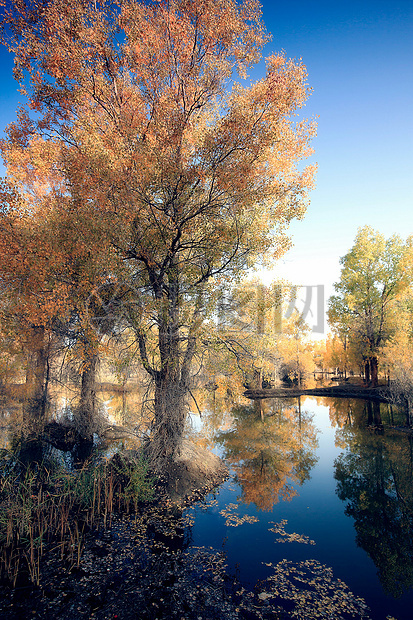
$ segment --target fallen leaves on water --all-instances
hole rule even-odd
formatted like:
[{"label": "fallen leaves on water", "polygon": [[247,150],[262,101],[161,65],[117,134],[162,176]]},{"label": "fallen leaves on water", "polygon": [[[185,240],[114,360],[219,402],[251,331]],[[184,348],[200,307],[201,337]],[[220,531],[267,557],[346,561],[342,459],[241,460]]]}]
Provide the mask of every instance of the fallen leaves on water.
[{"label": "fallen leaves on water", "polygon": [[302,534],[294,533],[287,533],[284,527],[288,524],[288,520],[284,519],[277,523],[271,521],[270,524],[274,526],[270,528],[269,527],[269,531],[280,535],[281,536],[274,541],[277,543],[288,543],[295,542],[303,544],[316,545],[315,541],[311,539],[307,536]]},{"label": "fallen leaves on water", "polygon": [[293,562],[285,559],[275,565],[266,562],[266,566],[273,567],[274,573],[261,586],[262,592],[257,596],[262,600],[270,599],[274,602],[286,601],[293,606],[289,617],[301,620],[310,620],[321,618],[329,620],[345,620],[353,618],[369,620],[368,609],[364,599],[353,594],[345,583],[339,579],[334,579],[332,569],[313,559],[306,560],[301,562]]},{"label": "fallen leaves on water", "polygon": [[239,504],[231,503],[226,506],[226,508],[221,510],[219,514],[225,518],[225,522],[226,526],[236,527],[245,523],[254,523],[259,521],[255,516],[249,515],[243,515],[241,516],[234,511],[239,510]]}]

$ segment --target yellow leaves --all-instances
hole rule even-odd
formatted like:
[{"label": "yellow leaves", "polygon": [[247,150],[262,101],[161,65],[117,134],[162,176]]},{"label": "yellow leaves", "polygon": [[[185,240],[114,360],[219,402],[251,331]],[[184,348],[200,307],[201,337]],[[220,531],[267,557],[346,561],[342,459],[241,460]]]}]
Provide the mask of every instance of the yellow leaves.
[{"label": "yellow leaves", "polygon": [[315,541],[309,538],[308,536],[296,533],[287,533],[285,529],[285,525],[289,522],[284,518],[281,522],[277,523],[273,522],[268,522],[273,526],[268,530],[281,536],[274,541],[277,543],[290,543],[295,542],[303,544],[316,545]]},{"label": "yellow leaves", "polygon": [[411,284],[411,278],[404,268],[404,261],[409,252],[409,242],[404,243],[399,237],[395,236],[386,239],[370,227],[366,226],[359,229],[353,247],[341,260],[343,266],[340,281],[335,287],[338,294],[330,299],[329,318],[330,323],[342,337],[347,338],[354,354],[361,358],[377,358],[381,353],[382,347],[388,343],[396,330],[399,317],[399,306],[402,302],[402,296]]},{"label": "yellow leaves", "polygon": [[225,525],[228,527],[237,527],[245,523],[255,523],[259,521],[255,516],[246,514],[241,516],[236,513],[239,508],[239,504],[230,503],[223,509],[218,513],[225,518]]},{"label": "yellow leaves", "polygon": [[349,616],[369,620],[368,607],[363,599],[354,595],[343,581],[339,579],[334,579],[332,569],[320,563],[316,560],[311,559],[295,563],[288,560],[283,560],[273,567],[274,573],[261,585],[266,587],[266,594],[289,602],[293,607],[291,616],[304,620],[312,620],[318,618],[330,618],[335,620]]},{"label": "yellow leaves", "polygon": [[[5,147],[10,175],[28,196],[28,207],[41,219],[60,223],[58,236],[67,254],[66,261],[50,239],[51,258],[58,268],[54,271],[45,264],[38,276],[49,284],[66,277],[77,302],[100,271],[117,272],[145,287],[148,316],[153,316],[153,297],[166,293],[171,264],[178,270],[182,295],[224,271],[237,275],[259,258],[279,255],[288,247],[284,231],[290,220],[304,213],[307,191],[313,186],[314,165],[300,172],[297,164],[312,153],[309,144],[316,130],[311,122],[292,123],[291,117],[309,95],[305,66],[275,54],[268,59],[266,77],[248,88],[228,87],[236,66],[244,76],[246,67],[257,60],[268,37],[262,24],[260,5],[256,0],[161,0],[149,4],[135,0],[116,0],[108,6],[54,0],[35,15],[35,22],[22,6],[22,30],[14,42],[17,68],[26,70],[32,80],[30,98],[37,115],[32,124],[23,114]],[[76,244],[63,237],[62,229],[70,225]],[[96,262],[86,255],[98,255]]]}]

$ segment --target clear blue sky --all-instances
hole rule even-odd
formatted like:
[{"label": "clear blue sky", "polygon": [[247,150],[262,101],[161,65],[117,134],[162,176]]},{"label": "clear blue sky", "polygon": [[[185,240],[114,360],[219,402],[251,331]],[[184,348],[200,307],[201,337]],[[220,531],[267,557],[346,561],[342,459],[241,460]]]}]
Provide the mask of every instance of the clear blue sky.
[{"label": "clear blue sky", "polygon": [[[283,49],[288,57],[302,58],[308,69],[310,86],[315,90],[304,112],[310,117],[318,117],[318,136],[314,142],[316,153],[314,159],[318,163],[317,188],[312,192],[311,203],[304,220],[293,223],[290,229],[294,247],[279,264],[278,273],[295,284],[325,284],[327,297],[332,291],[332,283],[339,278],[339,257],[345,254],[353,243],[358,227],[368,224],[387,236],[397,232],[404,238],[413,231],[413,0],[295,0],[279,1],[263,0],[263,19],[273,38],[264,55]],[[15,110],[21,97],[12,78],[12,59],[3,48],[0,53],[1,90],[0,95],[0,131],[15,118]],[[252,74],[259,76],[259,69]]]},{"label": "clear blue sky", "polygon": [[358,227],[368,224],[386,236],[397,233],[404,238],[413,232],[413,0],[361,0],[321,1],[294,0],[287,2],[274,2],[267,0],[263,2],[263,19],[273,38],[268,47],[275,50],[283,49],[289,57],[302,58],[308,69],[309,81],[314,91],[305,111],[309,116],[318,116],[318,136],[314,142],[316,153],[314,159],[318,162],[317,188],[312,193],[310,205],[304,220],[296,222],[290,227],[295,248],[284,257],[278,271],[296,284],[325,284],[328,296],[332,292],[331,284],[339,278],[340,270],[338,259],[351,249]]}]

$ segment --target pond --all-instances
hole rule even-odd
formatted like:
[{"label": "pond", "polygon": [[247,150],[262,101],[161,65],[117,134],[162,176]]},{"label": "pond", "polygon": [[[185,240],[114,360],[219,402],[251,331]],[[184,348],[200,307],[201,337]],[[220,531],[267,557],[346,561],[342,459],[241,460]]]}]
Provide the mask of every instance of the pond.
[{"label": "pond", "polygon": [[[184,557],[194,549],[195,557],[203,557],[197,549],[220,553],[225,560],[227,574],[235,576],[240,588],[267,606],[267,619],[273,608],[286,610],[287,616],[307,620],[314,618],[358,618],[407,620],[412,618],[413,599],[413,435],[403,427],[405,417],[390,405],[357,399],[304,397],[292,399],[267,399],[259,401],[217,399],[212,394],[198,398],[203,414],[192,413],[189,434],[194,441],[218,453],[230,468],[230,477],[202,501],[185,510],[182,532],[177,544]],[[111,423],[125,423],[137,409],[135,394],[124,398],[108,393],[101,396]],[[12,407],[3,409],[3,447],[7,446],[7,421],[14,415]],[[186,564],[185,570],[195,576],[195,582],[202,578],[203,567]],[[123,539],[118,534],[118,547],[137,548],[136,542]],[[97,557],[86,553],[85,563],[99,568]],[[77,617],[90,617],[86,603]],[[88,568],[83,568],[83,579],[94,579]],[[127,579],[123,564],[116,569]],[[102,608],[102,617],[113,617]],[[109,455],[115,450],[113,445],[106,448]],[[226,617],[249,618],[243,614]],[[139,561],[129,559],[129,567]],[[124,447],[134,447],[125,441]]]},{"label": "pond", "polygon": [[[232,421],[225,420],[224,428],[214,433],[216,448],[231,467],[231,478],[216,491],[210,507],[193,507],[192,544],[223,549],[230,569],[236,570],[241,582],[250,587],[275,573],[302,570],[308,560],[315,560],[311,578],[302,578],[301,585],[307,590],[314,576],[314,567],[326,577],[323,588],[330,578],[343,581],[355,596],[363,598],[369,609],[368,616],[376,620],[394,617],[398,620],[411,620],[413,605],[413,484],[413,436],[394,427],[398,419],[390,405],[357,400],[320,398],[302,398],[283,402],[270,400],[236,407],[232,410]],[[294,598],[294,583],[286,578],[280,600]]]}]

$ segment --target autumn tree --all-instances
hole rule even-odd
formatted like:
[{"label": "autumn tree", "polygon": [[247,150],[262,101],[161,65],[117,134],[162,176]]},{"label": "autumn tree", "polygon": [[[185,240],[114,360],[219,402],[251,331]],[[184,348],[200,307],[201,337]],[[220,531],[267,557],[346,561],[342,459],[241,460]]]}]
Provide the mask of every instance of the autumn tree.
[{"label": "autumn tree", "polygon": [[104,245],[98,231],[89,229],[89,217],[83,225],[80,209],[76,208],[73,214],[69,200],[56,207],[48,222],[48,232],[52,236],[54,244],[61,248],[62,258],[60,264],[54,264],[55,276],[58,282],[64,282],[68,293],[66,317],[57,317],[53,324],[53,328],[63,341],[61,348],[64,352],[67,365],[73,367],[80,381],[80,392],[77,404],[73,409],[77,430],[83,438],[91,441],[98,424],[98,408],[96,394],[96,380],[100,359],[107,346],[107,340],[116,333],[117,327],[122,320],[122,314],[118,309],[126,289],[119,285],[117,278],[112,274],[111,269],[115,263],[112,259],[111,248]]},{"label": "autumn tree", "polygon": [[189,387],[190,369],[205,308],[205,294],[219,275],[229,277],[251,265],[260,257],[277,257],[287,246],[285,230],[291,218],[303,216],[308,188],[312,186],[313,166],[298,170],[298,162],[310,154],[309,141],[314,133],[314,124],[292,119],[309,95],[305,67],[280,55],[269,56],[265,78],[246,86],[247,68],[258,61],[267,38],[257,0],[238,2],[231,0],[163,0],[153,3],[135,0],[94,2],[57,0],[22,2],[15,0],[5,9],[5,40],[15,55],[15,76],[25,87],[34,118],[21,110],[19,119],[9,130],[9,140],[23,148],[41,135],[57,148],[56,167],[62,171],[74,205],[81,205],[123,261],[122,277],[137,302],[129,316],[138,340],[142,364],[155,383],[155,414],[150,453],[153,461],[160,463],[173,456],[182,433],[185,416],[183,399]]},{"label": "autumn tree", "polygon": [[3,327],[19,345],[26,359],[26,371],[27,405],[25,409],[28,431],[35,421],[40,429],[46,410],[47,390],[49,381],[50,355],[55,342],[52,326],[58,315],[63,321],[67,308],[67,288],[65,283],[56,279],[52,263],[54,257],[59,263],[58,256],[54,252],[43,222],[33,216],[33,209],[28,209],[22,197],[8,183],[2,183],[0,191],[0,284],[2,291],[0,310]]},{"label": "autumn tree", "polygon": [[232,380],[237,375],[240,386],[260,389],[266,384],[273,381],[278,372],[278,357],[276,349],[276,343],[280,333],[282,302],[282,288],[280,283],[276,281],[267,286],[257,279],[248,278],[230,285],[226,283],[222,288],[217,290],[218,296],[215,315],[209,322],[206,337],[204,341],[208,349],[206,355],[210,375],[220,374],[230,375]]},{"label": "autumn tree", "polygon": [[281,359],[281,374],[283,379],[294,382],[301,388],[303,383],[314,371],[316,366],[314,357],[313,344],[309,338],[309,334],[310,328],[301,313],[295,308],[290,317],[283,321],[282,335],[277,344],[278,353]]},{"label": "autumn tree", "polygon": [[382,348],[394,332],[395,322],[396,300],[411,282],[410,255],[411,240],[404,242],[396,235],[386,240],[382,235],[367,226],[359,229],[353,247],[341,260],[342,267],[340,281],[334,286],[337,294],[330,298],[328,314],[330,325],[342,335],[347,334],[351,344],[357,348],[364,361],[366,380],[373,385],[378,385],[378,362]]},{"label": "autumn tree", "polygon": [[407,414],[407,419],[409,426],[413,426],[413,356],[412,352],[413,332],[413,296],[410,288],[397,303],[397,324],[394,335],[384,348],[384,361],[386,364],[391,378],[390,387],[395,402],[404,406]]},{"label": "autumn tree", "polygon": [[13,127],[9,130],[15,139],[0,140],[0,148],[8,174],[1,197],[1,246],[2,258],[0,278],[8,293],[3,299],[3,318],[7,318],[8,325],[14,324],[27,356],[27,391],[29,399],[44,419],[49,377],[49,360],[52,341],[54,349],[70,351],[63,359],[72,361],[80,378],[80,401],[74,410],[79,433],[85,438],[92,438],[96,415],[95,380],[101,340],[114,323],[107,313],[107,299],[113,305],[119,295],[116,279],[111,271],[113,252],[100,233],[99,225],[91,221],[87,207],[84,203],[74,203],[62,171],[58,166],[59,146],[37,135],[26,140],[21,132],[18,140]]},{"label": "autumn tree", "polygon": [[283,378],[300,383],[307,379],[323,361],[325,344],[313,342],[309,337],[310,328],[296,308],[289,317],[286,307],[291,305],[291,285],[281,281],[275,281],[268,286],[256,279],[248,279],[226,289],[219,302],[214,323],[210,321],[207,340],[211,361],[209,365],[209,374],[237,375],[243,386],[253,390],[268,387]]},{"label": "autumn tree", "polygon": [[249,359],[241,358],[247,387],[262,389],[265,384],[270,384],[278,377],[279,363],[280,357],[277,351],[277,342],[280,336],[282,304],[282,288],[281,283],[275,282],[267,286],[260,282],[252,281],[247,284],[246,292],[248,299],[248,303],[238,302],[238,333],[243,335],[245,340],[243,345],[250,355]]},{"label": "autumn tree", "polygon": [[335,332],[327,335],[326,342],[326,348],[323,361],[326,368],[332,369],[336,372],[342,373],[345,379],[346,379],[349,372],[353,373],[358,371],[357,360],[357,353],[351,345],[350,345],[347,331],[342,332],[336,328]]}]

